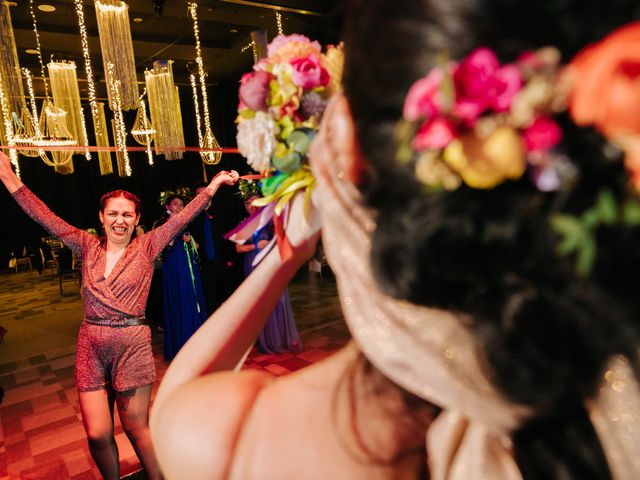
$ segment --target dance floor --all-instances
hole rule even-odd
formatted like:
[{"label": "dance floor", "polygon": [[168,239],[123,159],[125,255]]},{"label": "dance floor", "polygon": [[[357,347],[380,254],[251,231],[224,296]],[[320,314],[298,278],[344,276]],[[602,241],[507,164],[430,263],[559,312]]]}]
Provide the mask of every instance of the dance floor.
[{"label": "dance floor", "polygon": [[[64,293],[60,295],[57,276],[48,272],[41,276],[36,271],[16,273],[8,272],[0,273],[0,324],[9,331],[0,345],[0,384],[5,390],[4,400],[0,407],[0,480],[9,479],[97,479],[101,478],[90,457],[80,414],[73,376],[76,332],[82,319],[82,307],[77,285],[73,279],[64,280]],[[324,358],[344,344],[350,338],[339,309],[333,278],[321,280],[316,276],[308,277],[304,272],[290,284],[290,293],[304,348],[300,353],[269,356],[252,351],[243,368],[262,369],[278,375],[284,375]],[[144,478],[138,473],[140,466],[116,415],[116,440],[119,450],[122,475],[128,478]],[[154,332],[154,353],[158,375],[154,394],[167,366],[162,356],[162,335]]]}]

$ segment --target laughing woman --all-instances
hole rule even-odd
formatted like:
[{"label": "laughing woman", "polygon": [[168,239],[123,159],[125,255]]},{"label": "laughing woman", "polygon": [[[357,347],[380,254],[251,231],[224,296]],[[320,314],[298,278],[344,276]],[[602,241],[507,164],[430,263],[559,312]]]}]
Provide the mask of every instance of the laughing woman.
[{"label": "laughing woman", "polygon": [[160,478],[157,462],[152,449],[148,429],[148,415],[152,385],[155,379],[155,368],[152,354],[150,328],[146,325],[144,314],[155,258],[175,235],[206,206],[221,184],[234,184],[238,177],[236,172],[220,172],[202,192],[179,214],[174,216],[160,228],[132,239],[133,233],[140,218],[140,201],[134,194],[121,190],[107,193],[101,197],[99,215],[104,234],[99,238],[69,225],[54,214],[21,182],[11,169],[9,158],[0,152],[0,179],[26,213],[60,240],[82,259],[82,287],[84,307],[84,319],[78,334],[75,374],[80,406],[92,456],[105,479],[118,479],[120,472],[117,447],[114,439],[113,408],[115,401],[124,428],[149,478]]}]

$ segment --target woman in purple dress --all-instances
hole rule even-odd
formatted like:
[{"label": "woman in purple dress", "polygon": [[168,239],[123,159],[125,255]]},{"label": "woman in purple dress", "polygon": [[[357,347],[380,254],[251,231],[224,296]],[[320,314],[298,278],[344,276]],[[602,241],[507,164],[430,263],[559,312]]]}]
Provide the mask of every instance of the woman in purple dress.
[{"label": "woman in purple dress", "polygon": [[[256,345],[259,351],[266,354],[275,354],[290,351],[300,350],[301,346],[300,337],[296,327],[295,320],[289,296],[288,289],[285,289],[258,338]],[[268,244],[273,235],[273,224],[271,223],[254,233],[251,241],[241,245],[236,245],[236,250],[244,255],[244,272],[245,278],[251,273],[254,267],[253,263],[256,257]],[[248,196],[245,200],[245,207],[250,214],[255,213],[258,209],[250,204],[256,196]]]}]

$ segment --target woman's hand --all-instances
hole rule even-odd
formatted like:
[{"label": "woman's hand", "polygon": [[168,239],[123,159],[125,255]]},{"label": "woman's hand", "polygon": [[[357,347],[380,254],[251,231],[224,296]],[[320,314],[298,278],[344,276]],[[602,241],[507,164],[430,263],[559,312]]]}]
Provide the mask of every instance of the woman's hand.
[{"label": "woman's hand", "polygon": [[264,240],[259,240],[257,246],[259,250],[261,250],[265,248],[269,243],[269,240],[263,239]]},{"label": "woman's hand", "polygon": [[182,238],[183,242],[188,243],[192,242],[191,241],[191,236],[189,232],[184,232]]},{"label": "woman's hand", "polygon": [[287,217],[286,235],[293,248],[293,256],[295,261],[301,264],[307,260],[315,253],[317,242],[320,236],[320,230],[321,226],[319,214],[313,202],[313,197],[305,208],[304,193],[297,193],[290,202],[288,218]]},{"label": "woman's hand", "polygon": [[15,174],[12,168],[9,157],[1,151],[0,154],[0,181],[2,181],[10,193],[12,193],[19,189],[22,185],[22,183],[18,177]]},{"label": "woman's hand", "polygon": [[209,185],[219,185],[223,184],[232,185],[236,183],[239,179],[239,175],[237,171],[233,170],[229,172],[224,170],[216,174]]}]

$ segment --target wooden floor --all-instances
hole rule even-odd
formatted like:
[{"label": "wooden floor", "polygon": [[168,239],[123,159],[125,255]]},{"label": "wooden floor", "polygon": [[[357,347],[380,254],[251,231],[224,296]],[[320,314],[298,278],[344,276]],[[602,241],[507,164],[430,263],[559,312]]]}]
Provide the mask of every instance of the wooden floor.
[{"label": "wooden floor", "polygon": [[[82,423],[73,377],[76,334],[82,318],[82,307],[77,285],[73,279],[65,280],[64,293],[60,295],[57,278],[51,272],[40,276],[34,271],[16,273],[10,272],[0,273],[0,324],[9,331],[0,344],[0,384],[6,391],[0,410],[0,480],[9,479],[97,479],[101,478],[90,456]],[[278,375],[284,375],[324,358],[344,344],[350,338],[341,315],[333,278],[321,280],[304,274],[292,282],[289,288],[298,327],[301,333],[303,350],[297,354],[263,355],[253,350],[243,368],[265,369]],[[116,417],[116,440],[119,449],[122,475],[131,478],[144,478],[134,473],[141,467]],[[154,332],[153,347],[158,376],[154,392],[167,367],[162,355],[162,335]]]}]

